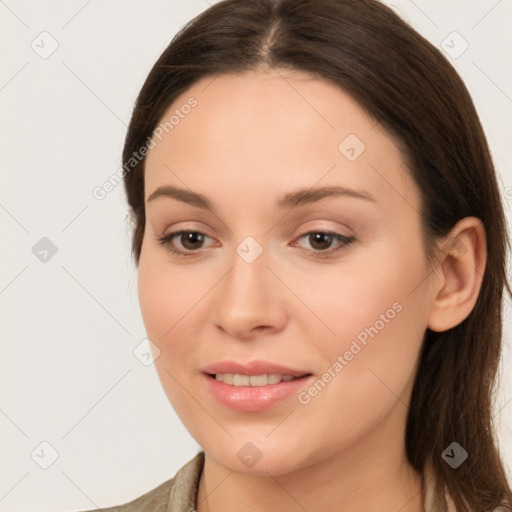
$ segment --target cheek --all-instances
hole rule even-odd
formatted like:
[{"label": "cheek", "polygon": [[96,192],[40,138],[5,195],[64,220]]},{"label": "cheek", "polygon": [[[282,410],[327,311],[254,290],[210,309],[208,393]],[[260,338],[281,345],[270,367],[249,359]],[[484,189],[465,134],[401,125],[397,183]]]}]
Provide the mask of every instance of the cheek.
[{"label": "cheek", "polygon": [[[155,359],[154,364],[163,387],[172,405],[181,417],[187,419],[192,413],[187,394],[183,392],[180,383],[184,382],[190,370],[188,366],[192,361],[190,355],[192,344],[187,342],[191,336],[187,313],[205,292],[200,290],[191,291],[190,283],[185,283],[184,273],[170,267],[168,263],[160,261],[162,257],[156,254],[151,254],[149,249],[141,253],[138,272],[138,294],[141,313],[148,338],[159,348],[159,354]],[[198,308],[192,310],[197,314]]]},{"label": "cheek", "polygon": [[165,251],[149,247],[142,250],[138,270],[138,296],[142,317],[149,337],[154,336],[155,342],[166,345],[195,303],[199,302],[204,294],[207,281],[195,272],[192,280],[189,270],[170,264]]},{"label": "cheek", "polygon": [[168,260],[168,256],[164,251],[147,248],[141,255],[138,272],[138,295],[142,317],[148,338],[160,349],[160,355],[154,362],[167,391],[174,384],[167,381],[165,370],[178,378],[196,370],[197,344],[200,329],[206,324],[210,312],[208,291],[213,287],[218,277],[207,270],[203,271],[197,267],[173,265]]},{"label": "cheek", "polygon": [[[328,361],[318,379],[300,397],[299,403],[303,404],[305,417],[317,424],[329,424],[329,432],[340,446],[362,436],[384,420],[395,409],[399,416],[405,416],[424,331],[416,309],[410,302],[402,301],[393,303],[395,307],[387,308],[388,300],[382,300],[383,307],[366,311],[368,320],[358,325],[354,322],[335,324],[337,336],[325,350],[324,359]],[[399,435],[398,431],[391,435]]]},{"label": "cheek", "polygon": [[324,419],[337,423],[337,428],[347,430],[346,413],[354,414],[352,425],[368,426],[384,416],[399,398],[405,402],[409,398],[400,396],[407,393],[413,377],[426,326],[427,296],[425,292],[427,270],[420,250],[409,251],[391,250],[379,252],[379,260],[362,263],[352,269],[348,268],[326,280],[322,292],[303,289],[302,293],[308,296],[311,306],[335,334],[317,346],[325,366],[315,389],[307,390],[301,401],[316,411],[312,416],[329,415]]},{"label": "cheek", "polygon": [[[403,249],[404,245],[399,240],[389,241],[371,246],[342,260],[336,265],[317,266],[314,271],[304,272],[294,272],[286,276],[288,282],[293,282],[293,291],[308,307],[310,312],[293,320],[302,322],[302,328],[307,330],[313,327],[316,333],[323,333],[312,338],[329,342],[329,346],[336,344],[338,350],[348,350],[351,341],[356,338],[364,343],[365,339],[375,336],[377,331],[380,338],[382,333],[419,325],[419,332],[425,326],[427,303],[425,291],[423,286],[428,273],[419,242],[407,251]],[[397,341],[402,341],[399,335]]]},{"label": "cheek", "polygon": [[172,326],[172,319],[168,313],[174,310],[174,304],[169,302],[173,295],[169,293],[169,284],[165,276],[158,265],[152,264],[145,258],[141,254],[138,273],[138,294],[142,317],[149,339],[155,338],[154,342],[158,344],[166,331]]}]

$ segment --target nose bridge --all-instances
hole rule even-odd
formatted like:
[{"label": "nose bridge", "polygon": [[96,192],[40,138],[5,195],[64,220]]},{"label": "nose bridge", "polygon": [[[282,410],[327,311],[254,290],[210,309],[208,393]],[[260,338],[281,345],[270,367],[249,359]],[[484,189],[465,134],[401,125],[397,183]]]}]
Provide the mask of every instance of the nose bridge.
[{"label": "nose bridge", "polygon": [[215,311],[214,320],[216,324],[232,334],[239,336],[247,335],[253,328],[263,326],[276,328],[280,327],[284,319],[283,306],[279,300],[272,273],[268,269],[269,255],[260,243],[253,237],[246,237],[236,248],[230,260],[231,268],[225,278],[215,302]]},{"label": "nose bridge", "polygon": [[266,267],[268,258],[268,254],[263,250],[263,246],[258,243],[254,238],[250,237],[249,241],[246,239],[237,246],[231,260],[231,271],[228,275],[223,294],[228,303],[232,302],[231,307],[242,306],[253,308],[258,307],[258,303],[262,303],[268,292],[267,288],[269,284],[267,275],[269,271]]}]

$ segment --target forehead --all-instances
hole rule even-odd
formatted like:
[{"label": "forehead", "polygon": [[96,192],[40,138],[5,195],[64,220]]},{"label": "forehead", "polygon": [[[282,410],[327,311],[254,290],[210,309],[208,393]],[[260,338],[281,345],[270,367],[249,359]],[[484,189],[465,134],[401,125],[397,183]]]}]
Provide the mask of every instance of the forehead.
[{"label": "forehead", "polygon": [[378,195],[382,193],[383,187],[392,188],[397,196],[414,195],[413,185],[403,165],[401,154],[392,139],[348,94],[332,83],[298,71],[273,70],[204,77],[179,96],[162,117],[159,136],[153,136],[154,146],[147,155],[145,178],[146,198],[155,187],[167,184],[184,186],[206,194],[224,192],[229,188],[233,195],[259,191],[266,187],[269,199],[273,189],[280,193],[294,184],[313,187],[318,181],[323,185],[339,185],[371,191]]}]

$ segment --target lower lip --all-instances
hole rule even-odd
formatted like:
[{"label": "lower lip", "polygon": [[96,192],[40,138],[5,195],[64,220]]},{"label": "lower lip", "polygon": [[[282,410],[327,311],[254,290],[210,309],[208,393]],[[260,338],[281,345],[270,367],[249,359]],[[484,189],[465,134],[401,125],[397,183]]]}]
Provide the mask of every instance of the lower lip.
[{"label": "lower lip", "polygon": [[248,412],[256,412],[268,409],[295,394],[311,380],[313,376],[309,375],[289,381],[283,381],[279,383],[262,386],[235,386],[229,385],[217,380],[210,375],[204,374],[206,380],[206,384],[210,391],[219,402],[234,410]]}]

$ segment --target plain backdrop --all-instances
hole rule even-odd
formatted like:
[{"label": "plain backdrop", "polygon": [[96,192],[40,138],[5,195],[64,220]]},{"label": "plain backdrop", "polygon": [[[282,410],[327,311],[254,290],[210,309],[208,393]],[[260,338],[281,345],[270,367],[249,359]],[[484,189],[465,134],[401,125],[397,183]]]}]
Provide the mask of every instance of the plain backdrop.
[{"label": "plain backdrop", "polygon": [[[137,275],[130,253],[130,234],[122,185],[118,186],[100,201],[91,193],[119,168],[125,132],[135,98],[150,68],[181,26],[210,5],[206,0],[101,0],[34,1],[0,0],[0,41],[1,163],[0,214],[1,237],[0,296],[1,353],[0,362],[0,430],[1,448],[0,511],[16,512],[62,512],[120,504],[141,495],[174,475],[199,449],[175,415],[159,383],[154,367],[139,360],[145,336],[136,294]],[[485,128],[498,171],[508,217],[512,199],[511,135],[512,131],[512,34],[510,28],[511,0],[396,0],[387,2],[435,45],[444,49],[471,92]],[[512,398],[510,345],[504,346],[503,376],[495,413],[501,449],[510,473],[512,466]],[[510,310],[507,302],[505,332],[510,337]]]}]

